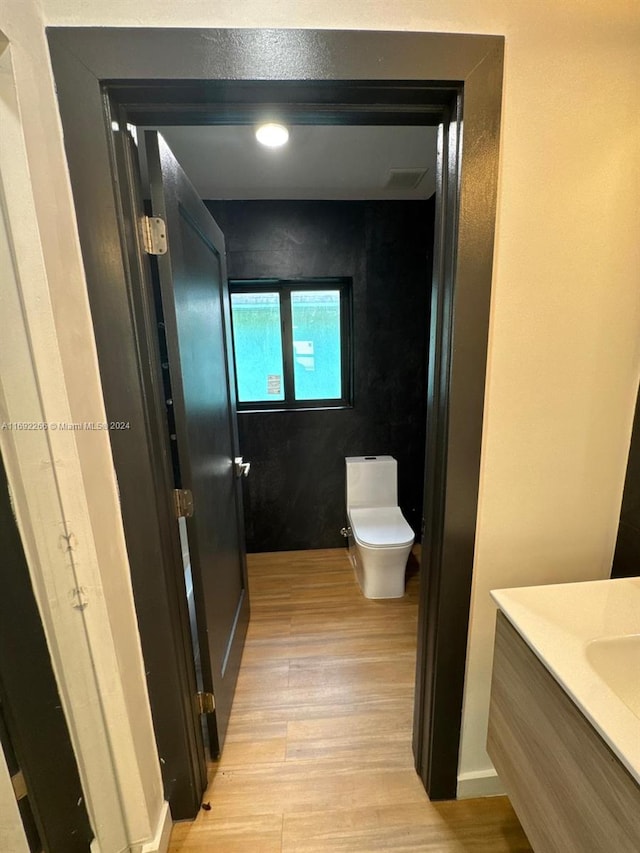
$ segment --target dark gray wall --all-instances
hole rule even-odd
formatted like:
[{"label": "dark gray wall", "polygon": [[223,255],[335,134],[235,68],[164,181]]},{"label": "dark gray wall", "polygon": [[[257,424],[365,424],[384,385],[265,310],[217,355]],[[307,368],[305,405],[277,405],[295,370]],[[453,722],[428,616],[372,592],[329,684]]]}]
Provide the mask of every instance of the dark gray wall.
[{"label": "dark gray wall", "polygon": [[640,393],[637,401],[622,504],[619,527],[612,572],[612,577],[630,577],[638,575],[640,564]]},{"label": "dark gray wall", "polygon": [[422,202],[316,202],[284,201],[206,202],[226,236],[229,278],[324,276],[352,276],[353,282],[354,408],[342,410],[242,413],[238,414],[241,454],[252,463],[251,474],[245,484],[245,508],[248,551],[253,552],[337,547],[344,543],[338,531],[346,523],[344,457],[350,455],[391,454],[399,461],[399,506],[418,535],[421,525],[426,409],[426,370],[434,211],[434,200]]}]

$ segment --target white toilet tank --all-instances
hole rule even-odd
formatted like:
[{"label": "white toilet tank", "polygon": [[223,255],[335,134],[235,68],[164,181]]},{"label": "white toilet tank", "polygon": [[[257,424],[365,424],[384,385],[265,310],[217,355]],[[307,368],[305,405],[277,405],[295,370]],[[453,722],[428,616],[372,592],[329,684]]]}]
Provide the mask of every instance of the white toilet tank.
[{"label": "white toilet tank", "polygon": [[397,507],[397,462],[393,456],[375,456],[346,457],[346,507]]}]

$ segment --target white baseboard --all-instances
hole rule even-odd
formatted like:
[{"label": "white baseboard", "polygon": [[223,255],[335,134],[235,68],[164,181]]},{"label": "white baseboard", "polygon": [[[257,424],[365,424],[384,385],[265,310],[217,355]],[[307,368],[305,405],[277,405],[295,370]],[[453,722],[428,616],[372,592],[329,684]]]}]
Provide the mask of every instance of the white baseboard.
[{"label": "white baseboard", "polygon": [[140,853],[167,853],[169,845],[170,836],[172,827],[172,819],[168,803],[165,801],[162,808],[154,837],[151,841],[147,842],[142,845]]},{"label": "white baseboard", "polygon": [[462,799],[503,795],[506,793],[504,787],[495,770],[492,769],[488,770],[463,773],[458,776],[457,787],[457,798]]}]

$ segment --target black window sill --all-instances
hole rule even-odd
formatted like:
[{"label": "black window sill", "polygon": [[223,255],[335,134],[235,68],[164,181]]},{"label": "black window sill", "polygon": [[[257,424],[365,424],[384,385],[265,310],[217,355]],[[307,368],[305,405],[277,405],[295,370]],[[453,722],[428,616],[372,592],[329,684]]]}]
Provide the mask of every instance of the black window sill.
[{"label": "black window sill", "polygon": [[298,406],[276,407],[252,408],[237,408],[237,415],[273,413],[280,412],[284,413],[291,412],[308,412],[331,411],[338,411],[349,410],[354,408],[353,404],[337,404],[339,405],[313,406]]}]

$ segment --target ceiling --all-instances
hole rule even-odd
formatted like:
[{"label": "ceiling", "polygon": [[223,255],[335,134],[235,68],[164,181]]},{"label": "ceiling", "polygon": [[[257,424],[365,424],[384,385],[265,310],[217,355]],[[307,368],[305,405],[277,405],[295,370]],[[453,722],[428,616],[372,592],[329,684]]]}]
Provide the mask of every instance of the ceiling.
[{"label": "ceiling", "polygon": [[[158,128],[203,199],[335,199],[339,200],[402,199],[428,199],[435,190],[437,128],[424,126],[320,126],[298,125],[290,127],[290,137],[287,145],[277,149],[267,149],[256,141],[252,125],[196,127],[176,126]],[[139,127],[138,134],[141,152],[144,147]],[[147,168],[141,153],[143,177]]]}]

